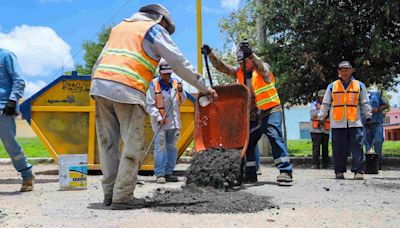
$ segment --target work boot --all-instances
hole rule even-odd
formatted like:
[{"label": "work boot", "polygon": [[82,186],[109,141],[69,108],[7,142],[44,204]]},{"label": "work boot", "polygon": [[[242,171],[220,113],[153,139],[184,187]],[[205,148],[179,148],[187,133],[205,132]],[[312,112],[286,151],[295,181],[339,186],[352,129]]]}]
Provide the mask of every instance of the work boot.
[{"label": "work boot", "polygon": [[277,182],[292,182],[292,173],[286,172],[281,172],[277,177]]},{"label": "work boot", "polygon": [[103,205],[106,206],[110,206],[112,203],[112,194],[107,194],[104,196]]},{"label": "work boot", "polygon": [[156,178],[156,182],[160,184],[162,184],[166,183],[166,178],[164,176],[160,176]]},{"label": "work boot", "polygon": [[111,205],[111,209],[114,210],[123,210],[134,209],[138,209],[146,207],[148,204],[146,200],[145,199],[133,198],[132,200],[125,202],[113,202]]},{"label": "work boot", "polygon": [[179,180],[177,176],[171,175],[167,175],[165,176],[166,182],[178,182]]},{"label": "work boot", "polygon": [[320,169],[320,166],[318,165],[313,165],[312,164],[311,169]]},{"label": "work boot", "polygon": [[254,183],[258,181],[257,175],[253,176],[253,175],[251,176],[245,176],[244,180],[242,181],[245,183]]},{"label": "work boot", "polygon": [[354,180],[364,180],[363,174],[361,173],[355,173],[354,176]]},{"label": "work boot", "polygon": [[342,172],[337,172],[339,173],[335,173],[336,177],[336,179],[346,179],[344,177],[344,173]]},{"label": "work boot", "polygon": [[28,192],[33,190],[34,186],[34,176],[31,176],[33,177],[23,179],[22,185],[20,191],[21,192]]}]

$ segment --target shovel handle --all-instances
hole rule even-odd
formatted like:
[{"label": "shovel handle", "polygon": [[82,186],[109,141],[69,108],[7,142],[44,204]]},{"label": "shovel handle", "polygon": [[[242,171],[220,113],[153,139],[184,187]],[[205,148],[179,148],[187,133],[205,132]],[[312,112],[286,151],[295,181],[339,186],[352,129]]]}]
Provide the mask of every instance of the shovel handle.
[{"label": "shovel handle", "polygon": [[208,76],[210,83],[211,86],[213,86],[212,80],[209,67],[207,54],[205,53],[203,53],[203,54],[205,61],[206,68]]}]

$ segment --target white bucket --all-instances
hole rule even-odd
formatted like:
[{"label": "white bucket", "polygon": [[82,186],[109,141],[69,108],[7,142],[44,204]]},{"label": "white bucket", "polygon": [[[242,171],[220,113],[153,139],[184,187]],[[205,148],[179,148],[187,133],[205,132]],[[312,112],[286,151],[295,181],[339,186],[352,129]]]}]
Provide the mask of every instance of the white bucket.
[{"label": "white bucket", "polygon": [[62,154],[58,156],[59,174],[59,178],[60,190],[80,190],[87,189],[87,177],[88,171],[87,158],[87,154]]}]

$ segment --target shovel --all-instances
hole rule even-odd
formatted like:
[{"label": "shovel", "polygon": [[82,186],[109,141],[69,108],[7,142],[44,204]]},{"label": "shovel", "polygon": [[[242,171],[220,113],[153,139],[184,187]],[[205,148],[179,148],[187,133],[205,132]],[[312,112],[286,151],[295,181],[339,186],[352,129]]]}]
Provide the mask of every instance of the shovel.
[{"label": "shovel", "polygon": [[146,151],[146,155],[147,155],[151,148],[153,143],[154,143],[155,137],[156,137],[158,133],[161,128],[162,124],[164,121],[169,111],[173,105],[174,100],[176,96],[178,93],[178,91],[176,91],[171,100],[171,102],[168,106],[165,113],[164,114],[161,121],[161,124],[159,123],[157,128],[154,134]]}]

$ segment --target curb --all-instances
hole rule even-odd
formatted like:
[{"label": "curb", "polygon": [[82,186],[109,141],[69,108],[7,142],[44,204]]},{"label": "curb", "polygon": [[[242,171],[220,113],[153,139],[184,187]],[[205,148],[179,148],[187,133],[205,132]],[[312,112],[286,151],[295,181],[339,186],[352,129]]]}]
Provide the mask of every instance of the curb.
[{"label": "curb", "polygon": [[[311,165],[312,163],[312,157],[290,157],[290,160],[292,164],[301,165]],[[54,159],[52,158],[28,158],[29,163],[40,164],[49,164],[54,163]],[[400,166],[400,157],[384,157],[384,163],[385,165],[396,166]],[[263,164],[272,164],[273,162],[273,158],[271,157],[260,157],[260,163]],[[11,159],[9,158],[0,158],[0,165],[7,165],[12,164]],[[189,163],[192,161],[193,157],[180,157],[179,160],[180,163]],[[348,163],[351,163],[351,158],[348,158]]]},{"label": "curb", "polygon": [[[292,164],[299,165],[312,165],[312,157],[290,157],[290,160]],[[384,162],[384,165],[395,166],[400,166],[400,157],[385,157],[383,158]],[[273,158],[271,157],[260,157],[260,163],[263,164],[272,164],[273,162]],[[180,157],[178,162],[185,163],[190,163],[193,158],[191,157]],[[352,160],[351,158],[348,158],[348,163],[351,164]]]},{"label": "curb", "polygon": [[[52,158],[28,158],[28,162],[30,163],[37,164],[49,164],[54,163],[54,159]],[[0,158],[0,165],[7,165],[12,164],[12,162],[10,158]]]}]

